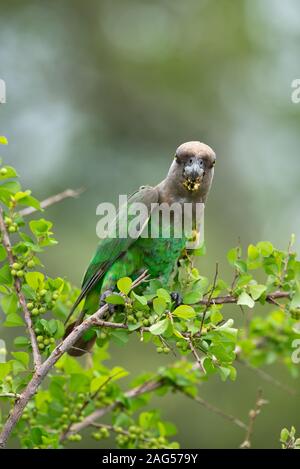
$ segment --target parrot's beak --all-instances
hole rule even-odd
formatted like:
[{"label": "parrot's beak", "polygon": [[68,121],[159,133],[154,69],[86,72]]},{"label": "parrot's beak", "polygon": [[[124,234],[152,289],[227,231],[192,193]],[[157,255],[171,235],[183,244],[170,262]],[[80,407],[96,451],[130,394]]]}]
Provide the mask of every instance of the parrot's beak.
[{"label": "parrot's beak", "polygon": [[188,190],[192,192],[197,191],[200,187],[205,173],[199,162],[200,161],[194,160],[192,163],[185,167],[184,172],[184,179],[183,186]]}]

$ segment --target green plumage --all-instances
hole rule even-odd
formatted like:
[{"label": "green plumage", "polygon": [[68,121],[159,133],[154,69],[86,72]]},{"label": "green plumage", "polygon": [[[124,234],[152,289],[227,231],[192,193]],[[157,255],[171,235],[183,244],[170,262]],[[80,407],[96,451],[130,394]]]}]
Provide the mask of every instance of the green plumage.
[{"label": "green plumage", "polygon": [[[86,298],[84,308],[85,313],[90,314],[94,313],[99,307],[99,299],[102,292],[114,288],[118,280],[124,276],[128,276],[134,279],[144,270],[147,269],[150,276],[154,278],[160,277],[163,281],[167,282],[178,259],[185,245],[185,238],[175,238],[171,235],[167,238],[160,237],[156,238],[151,238],[139,237],[138,239],[126,238],[106,238],[100,241],[96,252],[90,263],[83,280],[82,289],[82,293],[75,305],[84,297]],[[151,214],[150,204],[158,201],[158,197],[156,189],[151,187],[147,187],[141,189],[130,198],[128,202],[128,208],[134,203],[144,203],[148,208],[148,213]],[[128,225],[132,218],[128,214],[128,210],[122,211],[117,216],[117,226],[122,225],[126,217]],[[150,225],[151,217],[143,220],[143,226],[145,230]]]}]

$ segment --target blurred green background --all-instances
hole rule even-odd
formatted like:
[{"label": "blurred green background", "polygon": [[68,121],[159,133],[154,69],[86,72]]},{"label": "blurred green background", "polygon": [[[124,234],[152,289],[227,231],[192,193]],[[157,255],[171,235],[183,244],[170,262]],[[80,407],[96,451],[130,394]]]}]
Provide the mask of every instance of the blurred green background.
[{"label": "blurred green background", "polygon": [[[207,255],[201,261],[202,274],[213,275],[216,260],[220,263],[220,275],[229,278],[230,271],[226,265],[226,250],[236,245],[239,236],[243,246],[264,239],[272,241],[277,247],[285,248],[293,231],[297,236],[296,248],[300,248],[299,136],[300,106],[291,102],[291,81],[300,77],[299,51],[300,35],[300,6],[298,0],[234,0],[156,0],[83,0],[0,1],[0,77],[7,83],[7,103],[0,108],[0,131],[9,138],[10,146],[2,152],[18,168],[25,188],[31,188],[40,199],[70,187],[85,187],[86,191],[78,200],[67,200],[49,209],[46,216],[55,222],[55,234],[60,243],[43,257],[49,274],[65,276],[78,285],[96,244],[96,206],[103,201],[117,202],[118,194],[129,194],[141,184],[154,184],[163,179],[178,145],[187,140],[201,140],[212,146],[218,155],[213,187],[206,210],[206,235]],[[281,428],[293,424],[300,430],[299,400],[262,381],[250,371],[240,368],[237,382],[224,384],[217,378],[202,386],[200,394],[209,401],[245,420],[254,401],[258,385],[263,387],[264,397],[271,401],[257,421],[253,441],[255,448],[279,447],[278,439]],[[179,428],[178,439],[185,448],[238,447],[244,436],[239,429],[183,397],[175,395],[156,400],[165,419],[174,421]],[[133,340],[124,348],[111,347],[111,363],[123,365],[130,370],[132,376],[167,362],[169,358],[158,356],[153,349]],[[269,369],[281,382],[292,383],[287,370],[279,366]],[[239,324],[243,319],[239,310],[229,308],[227,313],[237,318]],[[83,447],[98,447],[87,436],[82,443]],[[300,381],[291,384],[297,389]]]}]

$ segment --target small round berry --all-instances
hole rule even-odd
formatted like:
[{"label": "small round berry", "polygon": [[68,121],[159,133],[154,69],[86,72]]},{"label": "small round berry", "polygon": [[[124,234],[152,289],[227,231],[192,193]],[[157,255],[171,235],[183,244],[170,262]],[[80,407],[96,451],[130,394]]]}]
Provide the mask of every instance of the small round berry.
[{"label": "small round berry", "polygon": [[34,304],[31,302],[30,301],[27,305],[28,310],[32,310],[34,308]]},{"label": "small round berry", "polygon": [[170,352],[170,348],[166,347],[163,348],[163,353],[168,354]]},{"label": "small round berry", "polygon": [[15,233],[16,231],[16,227],[12,225],[10,227],[9,225],[8,231],[11,233]]},{"label": "small round berry", "polygon": [[41,341],[38,345],[39,349],[43,350],[45,347],[44,343],[41,343]]},{"label": "small round berry", "polygon": [[22,278],[20,277],[24,277],[24,271],[23,270],[19,270],[18,272],[17,270],[17,277]]},{"label": "small round berry", "polygon": [[13,222],[11,218],[7,217],[5,217],[5,223],[8,225],[12,224]]},{"label": "small round berry", "polygon": [[33,308],[32,311],[33,316],[34,315],[38,315],[39,313],[39,312],[38,308]]},{"label": "small round berry", "polygon": [[3,167],[2,169],[1,167],[0,174],[3,176],[7,175],[8,171],[7,168]]},{"label": "small round berry", "polygon": [[45,346],[49,345],[50,344],[50,340],[47,338],[43,340],[45,341],[43,342]]},{"label": "small round berry", "polygon": [[33,260],[29,260],[27,263],[27,267],[29,268],[33,268],[35,266],[35,262]]},{"label": "small round berry", "polygon": [[43,342],[44,338],[42,335],[38,335],[40,336],[37,336],[37,341],[39,342]]},{"label": "small round berry", "polygon": [[17,271],[14,269],[12,269],[11,272],[12,276],[16,276],[17,275]]},{"label": "small round berry", "polygon": [[15,262],[12,264],[12,268],[16,270],[22,269],[21,268],[21,264],[17,262]]},{"label": "small round berry", "polygon": [[162,347],[158,347],[157,349],[157,353],[162,353],[163,352],[163,348]]}]

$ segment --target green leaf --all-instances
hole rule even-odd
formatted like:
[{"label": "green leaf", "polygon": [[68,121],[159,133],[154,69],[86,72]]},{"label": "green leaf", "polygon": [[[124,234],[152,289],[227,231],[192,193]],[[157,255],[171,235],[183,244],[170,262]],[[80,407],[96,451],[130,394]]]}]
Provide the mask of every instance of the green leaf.
[{"label": "green leaf", "polygon": [[70,379],[69,388],[71,392],[85,392],[89,390],[90,382],[89,378],[85,375],[82,373],[75,373],[70,375]]},{"label": "green leaf", "polygon": [[6,285],[11,285],[12,281],[12,278],[10,268],[8,264],[5,264],[0,270],[0,283]]},{"label": "green leaf", "polygon": [[6,137],[4,136],[0,136],[0,144],[7,145],[8,143],[8,141]]},{"label": "green leaf", "polygon": [[27,274],[26,272],[25,278],[27,283],[33,290],[37,290],[41,285],[43,285],[45,277],[43,276],[45,275],[40,272],[28,272]]},{"label": "green leaf", "polygon": [[251,262],[259,257],[259,249],[255,246],[252,244],[251,243],[248,247],[248,258]]},{"label": "green leaf", "polygon": [[2,246],[4,245],[0,245],[0,262],[1,262],[6,259],[7,255],[7,253],[4,247]]},{"label": "green leaf", "polygon": [[125,301],[123,297],[117,294],[110,294],[112,295],[108,295],[105,299],[106,303],[117,305],[124,305],[125,303]]},{"label": "green leaf", "polygon": [[117,345],[121,346],[125,345],[128,341],[129,339],[129,335],[127,331],[121,330],[112,330],[110,334],[110,335],[112,339]]},{"label": "green leaf", "polygon": [[287,442],[287,441],[289,438],[289,432],[287,428],[283,428],[281,431],[280,436],[280,440],[283,442]]},{"label": "green leaf", "polygon": [[25,347],[31,344],[27,338],[28,337],[20,336],[19,336],[14,339],[14,345],[17,347]]},{"label": "green leaf", "polygon": [[160,321],[150,326],[149,331],[154,335],[160,335],[164,333],[167,329],[169,325],[170,321],[167,317],[166,319]]},{"label": "green leaf", "polygon": [[41,220],[31,220],[29,224],[31,230],[35,236],[39,237],[49,233],[53,225],[52,223],[44,219],[39,219]]},{"label": "green leaf", "polygon": [[232,265],[235,265],[235,263],[238,259],[239,257],[239,253],[240,249],[237,247],[230,249],[227,254],[227,258],[228,262]]},{"label": "green leaf", "polygon": [[254,300],[258,300],[261,296],[267,289],[268,288],[264,285],[256,284],[258,285],[249,285],[249,290],[251,295],[253,299]]},{"label": "green leaf", "polygon": [[264,257],[268,257],[273,253],[274,249],[274,248],[271,242],[267,241],[262,241],[264,242],[259,242],[257,245],[257,247],[260,251],[263,256]]},{"label": "green leaf", "polygon": [[11,352],[11,354],[15,359],[19,361],[27,368],[29,364],[29,354],[25,352],[21,352],[22,351],[18,352]]},{"label": "green leaf", "polygon": [[183,319],[190,319],[195,317],[196,316],[196,312],[195,311],[191,306],[187,305],[179,305],[172,313],[172,315]]},{"label": "green leaf", "polygon": [[170,295],[168,291],[162,288],[159,288],[156,293],[159,298],[163,298],[167,303],[171,303],[171,299]]},{"label": "green leaf", "polygon": [[219,310],[218,309],[214,309],[211,314],[210,319],[213,324],[217,324],[223,320],[223,316]]},{"label": "green leaf", "polygon": [[10,182],[6,182],[1,185],[1,189],[6,191],[10,194],[13,195],[18,192],[21,188],[20,183],[17,181],[8,181]]},{"label": "green leaf", "polygon": [[203,297],[203,295],[201,291],[200,290],[198,291],[194,291],[187,293],[183,296],[183,300],[184,304],[190,305],[198,303]]},{"label": "green leaf", "polygon": [[162,315],[166,309],[167,305],[166,301],[165,299],[161,297],[156,297],[158,298],[154,298],[153,303],[153,308],[155,312],[159,315]]},{"label": "green leaf", "polygon": [[4,169],[5,174],[1,174],[1,171],[0,174],[0,181],[6,179],[8,179],[13,178],[18,176],[14,168],[10,166],[4,166],[0,169]]},{"label": "green leaf", "polygon": [[95,393],[97,390],[106,384],[108,380],[108,376],[103,375],[93,379],[90,384],[90,391],[91,393]]},{"label": "green leaf", "polygon": [[229,367],[219,366],[217,369],[221,377],[222,382],[223,381],[226,381],[227,379],[231,374],[231,369]]},{"label": "green leaf", "polygon": [[17,314],[13,313],[8,315],[7,315],[5,323],[4,321],[4,326],[9,327],[14,327],[23,326],[25,325],[23,319]]},{"label": "green leaf", "polygon": [[120,279],[119,279],[117,283],[117,286],[120,291],[121,292],[126,295],[130,292],[133,281],[128,277],[124,277]]},{"label": "green leaf", "polygon": [[1,306],[5,314],[7,314],[16,313],[18,309],[18,299],[16,294],[15,293],[11,293],[11,294],[6,295],[1,298]]},{"label": "green leaf", "polygon": [[0,363],[0,381],[1,381],[10,373],[11,369],[11,363],[9,362],[7,363]]},{"label": "green leaf", "polygon": [[238,298],[237,304],[243,306],[248,306],[249,308],[253,308],[255,304],[255,301],[251,298],[252,297],[245,292],[242,292]]},{"label": "green leaf", "polygon": [[143,306],[146,306],[147,304],[147,298],[143,296],[137,295],[133,290],[131,293],[131,297],[135,299],[137,301]]},{"label": "green leaf", "polygon": [[30,195],[26,195],[26,196],[21,198],[18,202],[19,204],[35,208],[37,210],[42,210],[40,203],[37,199]]}]

